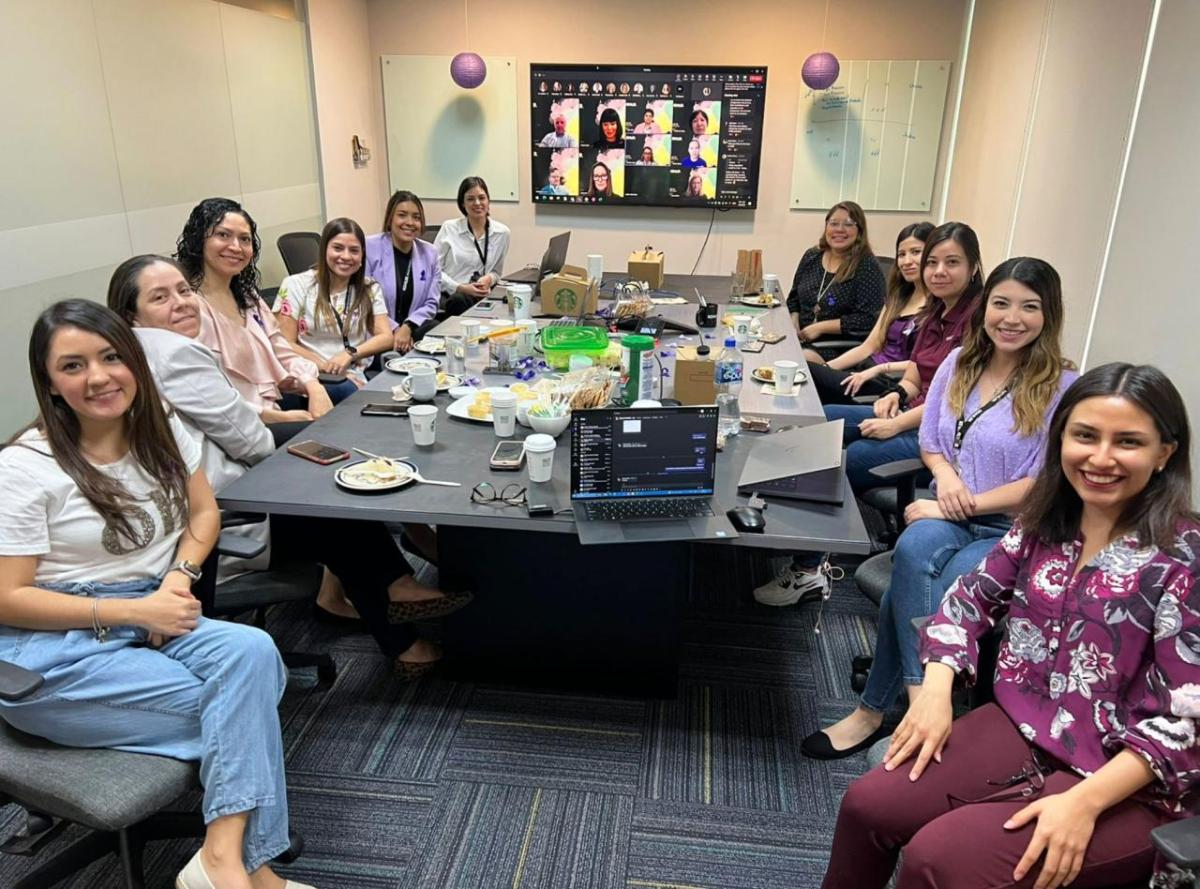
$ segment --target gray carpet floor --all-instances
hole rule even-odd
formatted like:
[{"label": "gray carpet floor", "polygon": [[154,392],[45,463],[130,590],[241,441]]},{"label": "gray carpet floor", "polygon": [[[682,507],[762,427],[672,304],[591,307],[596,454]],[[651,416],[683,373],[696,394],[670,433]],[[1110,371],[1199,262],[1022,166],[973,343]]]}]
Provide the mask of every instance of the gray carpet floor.
[{"label": "gray carpet floor", "polygon": [[[848,783],[866,768],[863,754],[830,764],[806,759],[797,752],[801,737],[850,711],[849,658],[872,649],[876,609],[846,579],[836,584],[816,634],[817,605],[775,609],[754,604],[749,589],[767,577],[767,563],[707,548],[686,610],[678,695],[670,700],[619,698],[446,681],[435,677],[408,686],[394,681],[370,637],[316,626],[300,605],[272,611],[269,628],[286,650],[332,650],[340,672],[332,687],[319,687],[311,676],[295,673],[281,710],[293,828],[305,834],[306,853],[282,874],[326,889],[796,889],[820,885],[839,801]],[[197,841],[155,843],[146,854],[147,887],[169,887]],[[112,858],[61,885],[79,889],[122,885]],[[0,859],[0,886],[9,885],[31,866],[27,858]],[[19,827],[19,811],[0,808],[0,838]],[[78,835],[72,827],[47,852]]]}]

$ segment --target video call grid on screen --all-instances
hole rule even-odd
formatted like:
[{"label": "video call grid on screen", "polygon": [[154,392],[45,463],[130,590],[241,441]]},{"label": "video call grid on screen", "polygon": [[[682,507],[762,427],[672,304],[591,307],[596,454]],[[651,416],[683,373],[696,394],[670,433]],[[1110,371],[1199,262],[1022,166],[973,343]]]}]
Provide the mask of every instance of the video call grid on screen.
[{"label": "video call grid on screen", "polygon": [[537,203],[612,205],[681,206],[752,209],[756,208],[767,73],[766,67],[557,65],[531,64],[532,199]]}]

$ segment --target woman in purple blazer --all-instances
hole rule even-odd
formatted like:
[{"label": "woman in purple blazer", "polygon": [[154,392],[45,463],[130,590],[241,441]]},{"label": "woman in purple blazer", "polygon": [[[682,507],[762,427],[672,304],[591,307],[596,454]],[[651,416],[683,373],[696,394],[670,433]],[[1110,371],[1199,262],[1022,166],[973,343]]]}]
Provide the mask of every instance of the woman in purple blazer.
[{"label": "woman in purple blazer", "polygon": [[402,190],[394,193],[388,203],[384,219],[383,232],[366,238],[366,272],[381,286],[391,321],[395,350],[404,354],[412,348],[416,336],[434,316],[438,308],[440,291],[440,270],[437,252],[433,245],[419,239],[425,227],[425,216],[422,203],[416,194]]}]

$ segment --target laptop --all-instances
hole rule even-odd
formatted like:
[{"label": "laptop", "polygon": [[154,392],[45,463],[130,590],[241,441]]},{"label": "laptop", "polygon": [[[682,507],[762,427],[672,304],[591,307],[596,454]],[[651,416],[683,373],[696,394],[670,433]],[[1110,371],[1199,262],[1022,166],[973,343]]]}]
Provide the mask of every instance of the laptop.
[{"label": "laptop", "polygon": [[789,428],[755,440],[738,481],[738,493],[756,493],[760,495],[841,505],[846,497],[842,438],[844,421],[840,419],[799,428]]},{"label": "laptop", "polygon": [[571,420],[571,497],[577,532],[581,544],[604,544],[737,538],[738,534],[723,512],[712,508],[717,450],[717,406],[642,408],[611,408],[573,412]]},{"label": "laptop", "polygon": [[559,273],[565,263],[570,237],[570,231],[552,237],[537,269],[531,266],[503,276],[502,281],[508,283],[518,283],[538,285],[545,276]]}]

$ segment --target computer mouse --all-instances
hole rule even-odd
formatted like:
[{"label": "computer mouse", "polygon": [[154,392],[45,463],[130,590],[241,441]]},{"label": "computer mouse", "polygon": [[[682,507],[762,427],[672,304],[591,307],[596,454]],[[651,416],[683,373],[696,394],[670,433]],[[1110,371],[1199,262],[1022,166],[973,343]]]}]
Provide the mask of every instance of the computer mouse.
[{"label": "computer mouse", "polygon": [[757,533],[762,533],[765,527],[765,520],[761,509],[745,506],[738,506],[727,511],[727,516],[736,529],[740,532]]}]

